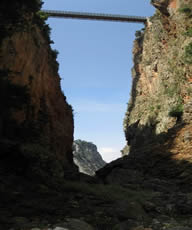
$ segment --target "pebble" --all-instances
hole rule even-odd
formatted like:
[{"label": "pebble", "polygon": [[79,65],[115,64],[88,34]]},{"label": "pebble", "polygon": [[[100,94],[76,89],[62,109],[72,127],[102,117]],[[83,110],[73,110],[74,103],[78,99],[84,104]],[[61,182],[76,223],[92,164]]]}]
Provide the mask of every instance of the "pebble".
[{"label": "pebble", "polygon": [[71,229],[59,227],[57,227],[52,230],[69,230]]}]

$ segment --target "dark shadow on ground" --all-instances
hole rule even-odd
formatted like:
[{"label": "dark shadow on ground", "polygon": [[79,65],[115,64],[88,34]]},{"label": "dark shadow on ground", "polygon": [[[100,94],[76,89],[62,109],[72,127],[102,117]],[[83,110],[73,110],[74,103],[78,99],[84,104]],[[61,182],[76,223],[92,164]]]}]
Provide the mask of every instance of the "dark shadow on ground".
[{"label": "dark shadow on ground", "polygon": [[[179,149],[175,148],[175,139],[180,131],[188,132],[187,128],[190,124],[186,124],[181,121],[178,123],[166,133],[163,133],[156,135],[155,130],[155,126],[138,126],[138,123],[133,124],[133,128],[134,132],[131,132],[129,137],[130,151],[129,155],[119,159],[113,162],[97,172],[98,177],[103,179],[104,183],[110,183],[109,176],[114,170],[121,169],[129,171],[123,183],[126,183],[126,178],[128,184],[131,178],[135,177],[132,173],[133,170],[139,172],[142,178],[142,181],[144,181],[151,177],[168,180],[171,180],[174,184],[178,186],[178,189],[192,191],[192,187],[188,185],[192,184],[192,152],[189,152],[190,149],[191,151],[192,139],[184,140],[182,134],[178,141],[182,142],[179,144],[186,147],[186,151],[185,149],[178,153]],[[136,179],[135,183],[138,183],[138,178],[134,178]],[[180,154],[180,158],[176,156]],[[131,129],[132,127],[128,127]]]},{"label": "dark shadow on ground", "polygon": [[[182,130],[187,130],[188,124],[181,123],[171,129],[166,133],[156,135],[151,127],[144,126],[138,128],[137,136],[133,136],[131,142],[131,151],[130,155],[116,160],[97,172],[97,177],[93,178],[76,172],[65,172],[64,178],[60,178],[54,177],[49,170],[46,173],[46,167],[39,169],[39,162],[33,161],[22,154],[19,143],[14,143],[10,141],[1,140],[0,165],[0,229],[8,229],[12,227],[20,229],[26,226],[36,227],[38,223],[45,223],[53,224],[66,217],[77,218],[83,218],[97,229],[102,230],[112,229],[112,227],[126,220],[132,221],[133,225],[145,223],[147,225],[154,218],[163,216],[172,217],[188,218],[192,211],[192,199],[188,199],[188,194],[192,193],[192,164],[189,158],[185,157],[185,151],[182,156],[176,160],[175,156],[180,153],[170,151],[174,148],[174,140]],[[167,203],[173,206],[171,211],[167,211]],[[153,206],[147,207],[148,201],[152,202]],[[185,145],[191,145],[190,139]]]}]

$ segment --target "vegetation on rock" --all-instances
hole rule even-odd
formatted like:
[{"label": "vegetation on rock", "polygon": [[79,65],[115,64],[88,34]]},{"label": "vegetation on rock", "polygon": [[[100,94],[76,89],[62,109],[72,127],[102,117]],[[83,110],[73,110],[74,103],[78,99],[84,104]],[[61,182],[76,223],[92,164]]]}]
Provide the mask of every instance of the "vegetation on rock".
[{"label": "vegetation on rock", "polygon": [[192,62],[192,42],[188,44],[185,48],[185,54],[184,58],[185,62],[191,64]]},{"label": "vegetation on rock", "polygon": [[192,37],[192,27],[188,28],[190,29],[186,29],[188,30],[185,32],[184,31],[184,35],[191,37]]},{"label": "vegetation on rock", "polygon": [[18,230],[71,228],[77,230],[83,225],[82,229],[99,230],[190,230],[192,225],[192,154],[192,103],[191,28],[191,0],[186,0],[190,6],[180,11],[176,10],[183,5],[183,0],[174,1],[164,0],[152,0],[153,5],[158,8],[156,15],[150,18],[145,30],[136,33],[136,38],[133,51],[134,56],[133,79],[131,98],[124,122],[124,127],[128,145],[123,149],[124,157],[112,162],[101,169],[92,177],[78,172],[72,160],[73,126],[72,108],[66,103],[66,99],[61,91],[59,83],[60,79],[56,71],[54,60],[58,52],[51,51],[49,36],[50,31],[44,23],[46,16],[38,12],[42,2],[36,0],[28,1],[20,0],[7,2],[3,0],[0,7],[0,18],[2,22],[0,30],[0,97],[1,106],[0,115],[0,198],[0,228]]},{"label": "vegetation on rock", "polygon": [[174,117],[181,118],[181,117],[183,113],[183,105],[181,104],[177,104],[176,106],[172,107],[170,111],[169,112],[169,116]]},{"label": "vegetation on rock", "polygon": [[183,6],[183,7],[179,9],[179,13],[180,12],[184,14],[189,17],[192,17],[192,8],[190,6],[187,5]]}]

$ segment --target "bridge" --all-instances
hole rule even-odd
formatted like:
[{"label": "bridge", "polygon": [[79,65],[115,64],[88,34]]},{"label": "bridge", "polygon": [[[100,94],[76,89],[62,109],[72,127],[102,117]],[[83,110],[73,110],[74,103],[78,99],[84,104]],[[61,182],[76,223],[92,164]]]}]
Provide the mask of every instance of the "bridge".
[{"label": "bridge", "polygon": [[144,25],[147,21],[147,19],[146,17],[134,16],[123,15],[111,14],[90,13],[75,12],[69,11],[63,11],[45,10],[41,10],[41,12],[45,13],[49,16],[47,17],[67,18],[76,19],[90,20],[109,21],[113,21],[135,23],[144,23]]}]

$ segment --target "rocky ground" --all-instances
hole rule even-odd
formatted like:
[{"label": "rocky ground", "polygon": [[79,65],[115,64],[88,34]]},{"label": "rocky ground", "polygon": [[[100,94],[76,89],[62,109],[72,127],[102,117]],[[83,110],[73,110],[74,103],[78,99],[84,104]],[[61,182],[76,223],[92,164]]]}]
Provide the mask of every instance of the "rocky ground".
[{"label": "rocky ground", "polygon": [[182,160],[178,160],[177,154],[169,152],[169,148],[171,144],[170,140],[175,140],[175,135],[181,141],[180,133],[186,130],[186,126],[182,123],[164,136],[157,137],[157,142],[137,150],[137,154],[130,156],[126,156],[115,161],[98,171],[96,177],[92,177],[82,174],[71,175],[71,173],[65,175],[66,180],[60,181],[54,180],[47,184],[42,181],[35,181],[12,174],[1,170],[1,184],[0,189],[1,195],[0,212],[0,229],[29,230],[33,229],[48,230],[78,230],[82,229],[105,230],[190,230],[192,225],[192,182],[191,178],[192,172],[192,165],[190,162],[191,145],[189,142],[188,147],[189,153],[185,152],[187,158]]}]

